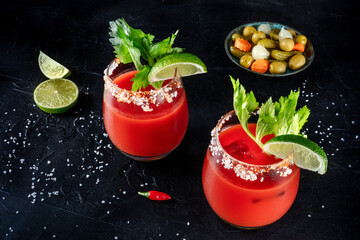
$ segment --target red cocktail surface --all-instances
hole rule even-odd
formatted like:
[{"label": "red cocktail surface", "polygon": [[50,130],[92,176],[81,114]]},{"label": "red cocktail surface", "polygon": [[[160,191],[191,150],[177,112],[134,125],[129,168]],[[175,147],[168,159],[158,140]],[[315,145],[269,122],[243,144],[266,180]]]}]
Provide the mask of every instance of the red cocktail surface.
[{"label": "red cocktail surface", "polygon": [[[128,102],[120,101],[117,97],[120,93],[113,94],[110,90],[105,89],[103,103],[103,113],[105,128],[111,140],[116,147],[129,156],[139,160],[154,160],[162,157],[173,150],[181,141],[185,134],[188,122],[188,109],[185,91],[180,79],[168,80],[161,89],[155,91],[150,85],[140,94],[135,92],[131,92],[132,79],[138,71],[132,70],[114,77],[112,82],[122,89],[128,90],[124,94],[130,95]],[[162,93],[167,93],[167,91],[172,93],[161,98]],[[149,101],[145,107],[142,103],[144,99]],[[169,91],[163,88],[172,88]]]},{"label": "red cocktail surface", "polygon": [[[223,158],[224,154],[213,154],[213,140],[207,151],[204,162],[202,176],[203,187],[205,195],[211,207],[219,217],[229,223],[238,227],[253,228],[264,226],[274,222],[283,216],[288,210],[294,201],[298,190],[300,173],[299,168],[294,165],[287,163],[266,154],[245,132],[239,123],[219,131],[218,139],[223,149],[227,152],[227,156],[231,156],[232,161],[227,158]],[[250,123],[249,128],[252,133],[255,133],[256,125]],[[262,140],[265,142],[272,138],[272,136],[267,136]]]}]

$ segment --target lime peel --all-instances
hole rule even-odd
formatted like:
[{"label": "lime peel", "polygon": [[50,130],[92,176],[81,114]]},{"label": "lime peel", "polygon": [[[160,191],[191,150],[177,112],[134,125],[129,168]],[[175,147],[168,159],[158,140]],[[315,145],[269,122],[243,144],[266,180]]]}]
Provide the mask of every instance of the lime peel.
[{"label": "lime peel", "polygon": [[320,174],[324,174],[327,170],[328,160],[326,154],[322,148],[314,142],[304,137],[297,135],[287,134],[289,135],[280,135],[273,138],[267,142],[264,146],[264,151],[273,155],[279,158],[283,159],[287,157],[291,154],[293,154],[293,158],[289,158],[289,161],[296,164],[300,168],[309,170],[317,172]]},{"label": "lime peel", "polygon": [[79,96],[79,92],[78,88],[75,83],[67,79],[59,78],[57,79],[50,79],[43,82],[39,84],[36,88],[34,92],[34,100],[36,104],[39,108],[45,112],[49,113],[56,114],[62,113],[67,111],[75,105],[77,101]]},{"label": "lime peel", "polygon": [[175,54],[169,55],[158,60],[153,66],[148,76],[149,82],[154,82],[161,81],[173,78],[176,70],[179,75],[183,77],[193,75],[205,73],[207,72],[206,66],[199,58],[192,54],[188,53],[179,53]]},{"label": "lime peel", "polygon": [[38,63],[41,71],[46,77],[50,79],[63,78],[68,76],[71,74],[70,70],[65,67],[51,58],[47,55],[41,51],[40,52],[38,58]]}]

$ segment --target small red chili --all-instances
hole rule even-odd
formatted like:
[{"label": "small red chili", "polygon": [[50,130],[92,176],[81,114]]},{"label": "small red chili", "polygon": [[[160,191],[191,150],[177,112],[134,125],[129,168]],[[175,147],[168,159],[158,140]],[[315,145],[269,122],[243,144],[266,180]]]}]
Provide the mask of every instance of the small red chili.
[{"label": "small red chili", "polygon": [[172,198],[167,194],[162,192],[151,190],[152,191],[144,192],[138,192],[139,195],[144,196],[152,200],[160,201],[169,200]]}]

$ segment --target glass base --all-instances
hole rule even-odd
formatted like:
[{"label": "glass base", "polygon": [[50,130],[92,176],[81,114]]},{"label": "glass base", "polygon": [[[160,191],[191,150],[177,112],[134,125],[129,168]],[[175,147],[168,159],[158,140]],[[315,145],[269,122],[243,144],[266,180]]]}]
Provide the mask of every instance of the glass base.
[{"label": "glass base", "polygon": [[170,151],[161,155],[153,156],[138,156],[132,155],[120,150],[120,152],[124,154],[126,156],[134,160],[144,162],[149,162],[159,160],[165,157],[170,154],[173,150]]},{"label": "glass base", "polygon": [[262,228],[267,226],[268,225],[256,227],[247,227],[236,225],[225,220],[221,218],[224,222],[234,227],[245,230],[254,230]]}]

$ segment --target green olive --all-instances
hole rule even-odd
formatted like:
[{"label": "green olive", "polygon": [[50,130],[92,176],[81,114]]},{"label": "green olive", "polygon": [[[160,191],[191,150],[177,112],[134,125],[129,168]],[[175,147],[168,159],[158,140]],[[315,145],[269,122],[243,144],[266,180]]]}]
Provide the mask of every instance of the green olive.
[{"label": "green olive", "polygon": [[241,35],[238,33],[234,33],[234,35],[233,33],[231,37],[234,42],[236,42],[234,41],[238,38],[241,38]]},{"label": "green olive", "polygon": [[250,67],[254,61],[254,58],[250,55],[245,55],[240,58],[240,63],[243,67],[247,68],[251,68]]},{"label": "green olive", "polygon": [[257,31],[253,33],[252,36],[252,41],[255,45],[256,44],[260,41],[258,40],[264,39],[266,38],[266,34],[264,32],[260,31],[259,32]]},{"label": "green olive", "polygon": [[289,61],[289,68],[293,70],[296,70],[304,66],[306,61],[304,56],[301,54],[297,54],[293,56],[292,56]]},{"label": "green olive", "polygon": [[272,30],[271,30],[270,34],[270,38],[274,40],[278,40],[279,38],[278,37],[280,30],[276,28]]},{"label": "green olive", "polygon": [[294,46],[294,42],[293,40],[289,38],[284,38],[286,39],[282,39],[280,42],[280,49],[284,51],[288,51],[286,52],[293,50]]},{"label": "green olive", "polygon": [[243,31],[243,35],[246,36],[251,36],[255,31],[256,33],[256,29],[252,26],[248,26],[244,28]]},{"label": "green olive", "polygon": [[300,43],[304,45],[308,44],[307,43],[307,38],[303,35],[297,35],[295,38],[295,43]]},{"label": "green olive", "polygon": [[288,65],[288,62],[286,61],[282,61],[274,59],[267,59],[267,60],[269,63],[270,64],[273,62],[278,61],[276,62],[280,62],[284,64],[287,69]]},{"label": "green olive", "polygon": [[286,66],[283,62],[277,61],[275,61],[271,63],[269,67],[269,70],[271,74],[280,74],[285,72],[286,70]]}]

